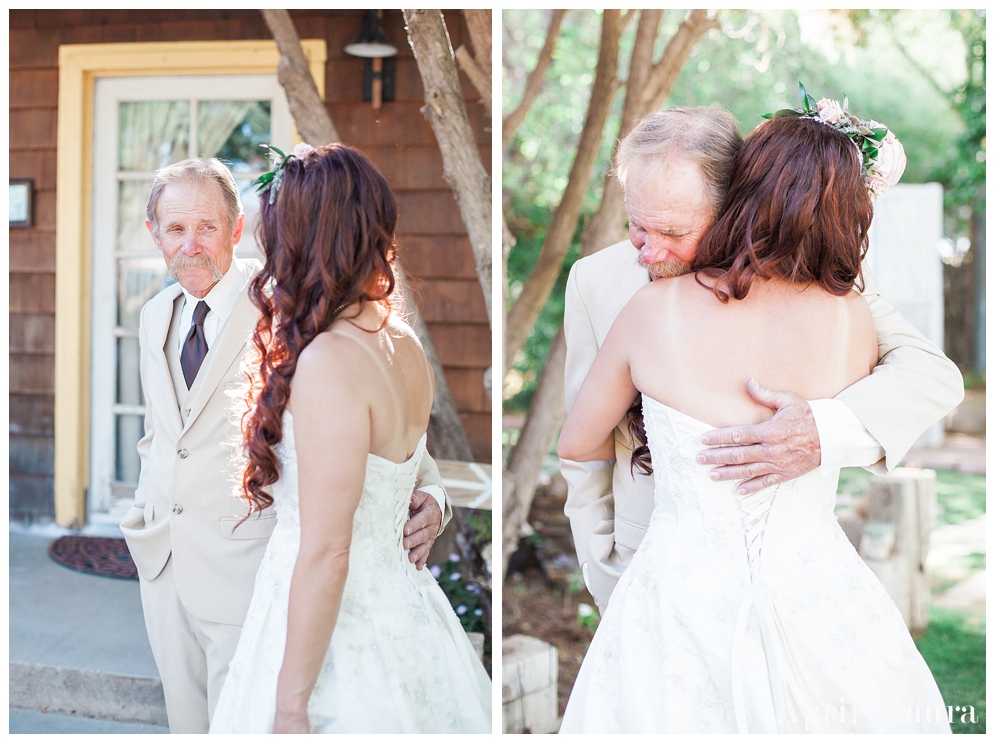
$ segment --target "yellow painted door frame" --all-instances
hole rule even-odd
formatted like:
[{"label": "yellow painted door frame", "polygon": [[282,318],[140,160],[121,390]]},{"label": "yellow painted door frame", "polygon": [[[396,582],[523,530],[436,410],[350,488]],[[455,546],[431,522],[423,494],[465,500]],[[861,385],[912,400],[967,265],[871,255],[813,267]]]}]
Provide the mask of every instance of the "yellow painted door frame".
[{"label": "yellow painted door frame", "polygon": [[[60,45],[57,152],[56,247],[55,452],[54,474],[55,516],[58,525],[78,529],[87,523],[86,490],[89,478],[90,312],[90,211],[92,168],[92,128],[94,81],[103,76],[135,76],[276,73],[280,55],[274,41],[207,41],[68,45]],[[302,46],[319,92],[323,92],[327,54],[325,40],[302,40]]]}]

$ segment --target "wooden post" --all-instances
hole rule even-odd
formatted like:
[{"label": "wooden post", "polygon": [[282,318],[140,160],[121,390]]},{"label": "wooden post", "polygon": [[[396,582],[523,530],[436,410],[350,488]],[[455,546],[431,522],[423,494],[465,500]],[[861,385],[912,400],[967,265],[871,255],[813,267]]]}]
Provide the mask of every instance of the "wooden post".
[{"label": "wooden post", "polygon": [[540,639],[522,635],[514,635],[503,639],[502,645],[503,683],[502,687],[503,733],[554,733],[558,731],[557,697],[558,659],[556,648]]},{"label": "wooden post", "polygon": [[[935,520],[936,498],[936,472],[927,469],[897,468],[887,476],[873,478],[870,484],[868,521],[864,528],[860,551],[865,560],[885,586],[901,612],[911,633],[916,637],[925,630],[929,622],[930,589],[926,565],[929,546],[929,536]],[[895,537],[894,544],[887,556],[872,555],[871,532],[875,529],[874,524],[893,525]]]}]

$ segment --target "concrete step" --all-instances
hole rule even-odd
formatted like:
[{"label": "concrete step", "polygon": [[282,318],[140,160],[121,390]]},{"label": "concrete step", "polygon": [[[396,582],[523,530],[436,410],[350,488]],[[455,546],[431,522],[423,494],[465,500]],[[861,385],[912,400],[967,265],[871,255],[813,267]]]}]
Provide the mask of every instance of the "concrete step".
[{"label": "concrete step", "polygon": [[47,554],[49,543],[66,532],[55,527],[24,529],[11,524],[9,544],[9,659],[10,667],[9,706],[23,710],[154,726],[167,725],[161,684],[145,631],[138,582],[83,574],[56,564]]},{"label": "concrete step", "polygon": [[119,722],[28,710],[11,707],[9,711],[9,734],[165,734],[169,733],[168,728],[163,726],[146,725],[138,723]]}]

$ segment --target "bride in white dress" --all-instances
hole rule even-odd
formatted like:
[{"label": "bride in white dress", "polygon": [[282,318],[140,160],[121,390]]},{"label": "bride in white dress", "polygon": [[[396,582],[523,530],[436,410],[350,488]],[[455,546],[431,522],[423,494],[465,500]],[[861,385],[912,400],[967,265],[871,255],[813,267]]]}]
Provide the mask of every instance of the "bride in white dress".
[{"label": "bride in white dress", "polygon": [[[834,126],[809,118],[780,116],[763,124],[747,138],[739,155],[722,215],[702,240],[688,275],[654,281],[638,292],[617,317],[569,413],[559,443],[559,456],[576,461],[614,459],[612,431],[639,393],[654,475],[656,509],[643,542],[613,593],[571,693],[560,732],[950,732],[944,702],[895,605],[847,540],[833,515],[838,471],[816,472],[744,497],[733,484],[711,480],[708,467],[696,462],[703,434],[711,428],[761,422],[772,414],[745,392],[748,378],[813,399],[830,398],[871,371],[877,361],[876,337],[867,303],[852,288],[858,277],[872,211],[859,148]],[[665,512],[676,511],[676,527],[670,536]]]},{"label": "bride in white dress", "polygon": [[258,572],[251,604],[211,725],[211,732],[490,732],[490,681],[446,598],[428,571],[418,571],[403,549],[403,529],[425,445],[434,387],[432,370],[413,331],[391,310],[394,201],[385,180],[361,153],[337,144],[313,150],[305,147],[282,159],[262,201],[261,235],[268,263],[250,290],[262,317],[253,338],[261,359],[243,422],[243,445],[248,457],[241,483],[254,511],[267,502],[270,486],[279,521]]}]

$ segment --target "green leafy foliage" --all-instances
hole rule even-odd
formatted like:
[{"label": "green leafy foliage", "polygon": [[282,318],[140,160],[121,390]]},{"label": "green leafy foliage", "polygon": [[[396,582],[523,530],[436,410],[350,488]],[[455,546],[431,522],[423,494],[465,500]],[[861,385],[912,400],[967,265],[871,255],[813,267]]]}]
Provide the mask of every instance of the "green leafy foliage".
[{"label": "green leafy foliage", "polygon": [[577,621],[579,625],[591,631],[592,633],[596,631],[600,620],[600,614],[596,608],[586,603],[582,603],[578,605],[578,616]]},{"label": "green leafy foliage", "polygon": [[465,523],[473,532],[472,540],[478,547],[482,547],[492,542],[492,512],[488,510],[472,510],[465,518]]},{"label": "green leafy foliage", "polygon": [[483,596],[484,589],[470,578],[459,555],[452,553],[445,562],[431,568],[431,572],[446,595],[455,611],[464,630],[468,632],[487,632],[487,613]]}]

